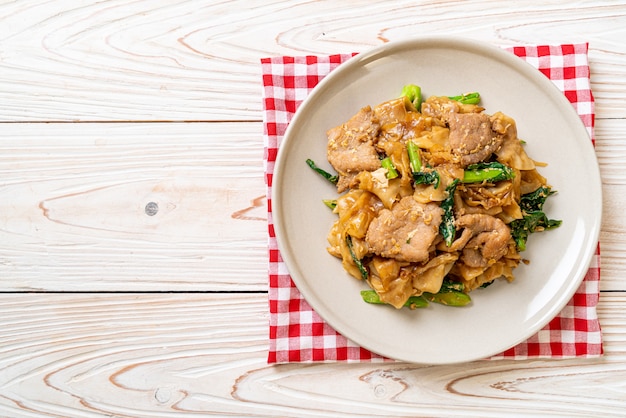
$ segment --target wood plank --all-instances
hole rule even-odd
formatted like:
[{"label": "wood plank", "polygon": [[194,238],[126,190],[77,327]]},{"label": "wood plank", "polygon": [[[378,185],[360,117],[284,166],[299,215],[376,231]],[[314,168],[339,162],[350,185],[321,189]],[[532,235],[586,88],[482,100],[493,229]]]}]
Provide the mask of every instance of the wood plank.
[{"label": "wood plank", "polygon": [[[267,263],[267,232],[261,123],[241,124],[164,123],[132,124],[106,124],[7,124],[0,135],[0,290],[88,290],[92,291],[149,290],[265,290]],[[151,217],[145,211],[150,202],[158,204],[158,212]]]},{"label": "wood plank", "polygon": [[513,414],[579,417],[594,416],[622,416],[626,402],[626,314],[623,308],[626,298],[625,293],[605,293],[598,308],[605,339],[605,357],[598,359],[508,361],[484,361],[448,366],[429,366],[398,363],[357,364],[294,364],[275,366],[266,364],[267,336],[266,295],[151,294],[4,294],[0,299],[0,416],[72,417],[114,416],[139,418],[144,417],[179,416],[184,413],[248,416],[467,416],[496,417]]},{"label": "wood plank", "polygon": [[601,268],[601,290],[626,290],[626,261],[623,256],[626,252],[626,240],[624,215],[624,207],[626,207],[626,167],[624,163],[626,159],[626,145],[622,142],[625,137],[626,121],[622,120],[598,120],[595,128],[596,144],[596,153],[600,167],[603,191],[603,216],[600,236],[601,252],[600,264]]},{"label": "wood plank", "polygon": [[120,2],[88,0],[77,3],[54,0],[42,0],[34,2],[3,2],[0,6],[1,43],[0,54],[0,121],[205,120],[260,120],[260,57],[278,55],[322,54],[363,51],[386,42],[420,34],[439,34],[469,37],[499,45],[575,42],[590,42],[594,92],[598,101],[598,118],[625,117],[626,105],[622,98],[626,96],[626,45],[619,41],[626,9],[620,2],[594,3],[580,2],[573,8],[570,2],[502,2],[495,6],[491,1],[455,2],[426,1],[389,7],[386,3],[361,1],[341,2],[278,1],[224,2],[190,0],[158,3],[147,1]]},{"label": "wood plank", "polygon": [[[262,133],[261,123],[156,123],[4,124],[0,137],[0,291],[42,290],[119,291],[265,290],[267,285],[267,239]],[[602,174],[605,207],[601,240],[602,290],[626,290],[626,264],[622,259],[626,247],[622,209],[626,204],[626,169],[623,163],[626,153],[618,141],[626,135],[626,120],[599,120],[596,132],[596,150]],[[158,214],[149,217],[144,210],[149,202],[158,203]],[[239,263],[244,253],[246,262]]]}]

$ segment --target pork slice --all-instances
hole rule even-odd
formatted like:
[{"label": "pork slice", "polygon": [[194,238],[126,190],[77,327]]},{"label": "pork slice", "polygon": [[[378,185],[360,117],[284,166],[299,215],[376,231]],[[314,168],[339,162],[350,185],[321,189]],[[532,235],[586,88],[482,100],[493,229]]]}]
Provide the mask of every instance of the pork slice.
[{"label": "pork slice", "polygon": [[449,139],[450,146],[453,154],[459,157],[461,165],[465,166],[485,160],[494,152],[498,150],[502,143],[503,137],[492,130],[492,125],[489,114],[481,113],[453,113],[448,121],[450,130]]},{"label": "pork slice", "polygon": [[380,126],[372,111],[371,107],[366,106],[345,123],[329,130],[327,134],[328,139],[327,156],[329,162],[340,176],[338,187],[339,192],[343,191],[342,187],[347,187],[348,181],[341,181],[341,177],[353,177],[354,173],[365,171],[373,171],[380,168],[380,161],[374,145]]},{"label": "pork slice", "polygon": [[381,210],[378,216],[371,222],[366,235],[366,242],[372,252],[383,257],[409,262],[423,262],[429,260],[430,249],[438,234],[443,211],[437,203],[418,203],[411,195],[400,200],[391,210],[387,209]]}]

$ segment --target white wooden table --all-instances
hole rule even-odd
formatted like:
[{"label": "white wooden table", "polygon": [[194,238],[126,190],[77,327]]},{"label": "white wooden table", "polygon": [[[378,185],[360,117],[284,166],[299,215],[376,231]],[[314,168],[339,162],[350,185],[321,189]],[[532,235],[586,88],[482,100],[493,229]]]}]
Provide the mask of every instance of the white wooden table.
[{"label": "white wooden table", "polygon": [[[626,236],[623,232],[626,184],[626,1],[385,1],[168,1],[25,0],[0,2],[0,417],[165,417],[222,415],[247,416],[504,416],[514,414],[550,414],[568,416],[624,416],[626,412]],[[605,356],[598,360],[486,361],[461,365],[432,367],[403,364],[331,364],[267,366],[267,242],[259,59],[266,56],[353,52],[417,34],[457,34],[501,45],[589,42],[592,83],[596,101],[596,150],[603,178],[604,210],[601,243],[602,290],[599,313],[604,332]]]}]

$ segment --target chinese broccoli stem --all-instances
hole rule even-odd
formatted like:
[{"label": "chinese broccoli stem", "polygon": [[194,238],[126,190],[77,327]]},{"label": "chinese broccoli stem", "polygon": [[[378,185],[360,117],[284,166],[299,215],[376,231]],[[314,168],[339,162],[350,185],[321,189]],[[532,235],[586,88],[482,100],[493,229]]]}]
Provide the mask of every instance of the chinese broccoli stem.
[{"label": "chinese broccoli stem", "polygon": [[[426,292],[421,296],[410,296],[403,306],[413,309],[420,308],[424,308],[428,306],[430,302],[436,303],[448,306],[459,307],[468,305],[471,301],[471,297],[467,294],[461,291],[455,290],[448,290],[442,288],[442,290],[435,294]],[[387,303],[382,301],[376,291],[372,290],[363,290],[360,292],[363,300],[368,303],[373,304],[385,304]]]},{"label": "chinese broccoli stem", "polygon": [[457,282],[453,282],[447,278],[443,280],[440,290],[436,294],[430,293],[424,293],[422,296],[428,301],[441,304],[448,306],[453,306],[457,307],[461,306],[465,306],[471,302],[471,299],[469,295],[463,292],[464,288],[463,283]]},{"label": "chinese broccoli stem", "polygon": [[323,203],[329,208],[332,210],[333,210],[336,208],[337,204],[337,200],[333,199],[323,199]]},{"label": "chinese broccoli stem", "polygon": [[472,301],[469,295],[465,293],[457,291],[445,291],[434,294],[430,293],[424,293],[423,296],[428,301],[441,304],[448,306],[460,307],[468,305]]},{"label": "chinese broccoli stem", "polygon": [[449,96],[449,99],[457,101],[463,104],[478,104],[480,101],[480,94],[477,92],[472,92],[456,96]]},{"label": "chinese broccoli stem", "polygon": [[398,173],[393,163],[389,157],[386,157],[381,160],[381,166],[387,170],[386,177],[389,179],[393,179],[398,177]]},{"label": "chinese broccoli stem", "polygon": [[315,162],[311,159],[307,159],[306,162],[308,166],[330,182],[336,185],[338,181],[340,176],[331,174],[324,170],[316,166]]},{"label": "chinese broccoli stem", "polygon": [[421,159],[419,155],[419,150],[416,144],[410,140],[406,142],[407,152],[409,156],[409,160],[413,179],[416,184],[433,184],[435,188],[438,188],[440,180],[439,175],[437,171],[433,171],[429,172],[421,171],[422,167]]},{"label": "chinese broccoli stem", "polygon": [[417,172],[421,171],[422,166],[421,161],[419,154],[419,150],[417,146],[414,142],[410,140],[406,142],[406,146],[409,157],[410,167],[413,172]]},{"label": "chinese broccoli stem", "polygon": [[491,162],[489,163],[482,163],[472,164],[467,167],[464,172],[463,183],[497,182],[504,180],[509,180],[514,177],[515,173],[510,167],[498,162]]},{"label": "chinese broccoli stem", "polygon": [[[419,308],[423,308],[428,306],[428,302],[423,297],[419,296],[410,296],[403,306],[413,309]],[[363,290],[360,292],[363,300],[368,303],[375,304],[386,304],[386,302],[381,301],[379,295],[373,290]]]},{"label": "chinese broccoli stem", "polygon": [[455,238],[456,230],[455,222],[453,210],[454,204],[454,196],[459,180],[455,179],[446,189],[447,195],[440,205],[443,211],[442,221],[439,226],[439,231],[448,247],[451,245]]},{"label": "chinese broccoli stem", "polygon": [[403,87],[401,95],[407,97],[409,100],[415,107],[419,112],[422,100],[421,89],[420,87],[414,84],[408,84]]},{"label": "chinese broccoli stem", "polygon": [[367,280],[369,275],[368,272],[363,263],[356,255],[354,251],[352,240],[352,236],[348,235],[346,237],[346,242],[352,259],[359,270],[363,279]]}]

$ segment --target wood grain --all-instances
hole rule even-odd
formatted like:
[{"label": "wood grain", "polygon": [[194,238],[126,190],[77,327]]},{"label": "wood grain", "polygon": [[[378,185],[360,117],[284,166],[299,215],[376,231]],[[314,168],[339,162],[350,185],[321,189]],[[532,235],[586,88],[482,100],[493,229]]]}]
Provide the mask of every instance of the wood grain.
[{"label": "wood grain", "polygon": [[4,2],[0,7],[0,121],[67,121],[148,120],[187,121],[260,120],[260,58],[267,56],[359,52],[380,44],[409,36],[441,34],[475,38],[499,45],[576,42],[589,42],[593,76],[593,88],[598,100],[598,118],[625,117],[626,70],[623,65],[626,45],[622,42],[626,9],[624,2],[565,2],[561,1],[489,2],[398,1],[391,6],[387,2],[231,1],[192,0],[171,2],[135,1],[97,1],[65,2],[58,0],[42,0],[29,2]]},{"label": "wood grain", "polygon": [[626,290],[626,261],[623,257],[626,252],[626,236],[624,232],[626,225],[624,221],[624,207],[626,207],[626,159],[626,148],[623,141],[626,136],[622,129],[626,129],[626,119],[598,120],[596,127],[596,153],[600,167],[603,187],[603,217],[600,237],[601,251],[601,288],[605,290]]},{"label": "wood grain", "polygon": [[[261,123],[236,124],[176,123],[141,123],[132,124],[8,124],[0,133],[0,263],[0,290],[160,291],[165,290],[266,290],[267,231]],[[158,205],[158,212],[152,216],[146,215],[145,206],[152,201]]]},{"label": "wood grain", "polygon": [[598,310],[604,329],[606,356],[599,359],[511,361],[480,361],[465,365],[433,366],[392,363],[364,364],[266,365],[267,321],[266,295],[150,294],[137,295],[25,294],[0,299],[0,324],[3,340],[0,350],[0,416],[37,416],[92,417],[96,416],[143,417],[180,416],[184,414],[255,416],[440,416],[500,416],[512,414],[535,414],[569,416],[622,416],[626,401],[626,387],[618,382],[626,382],[626,321],[622,312],[626,299],[624,294],[604,294]]}]

